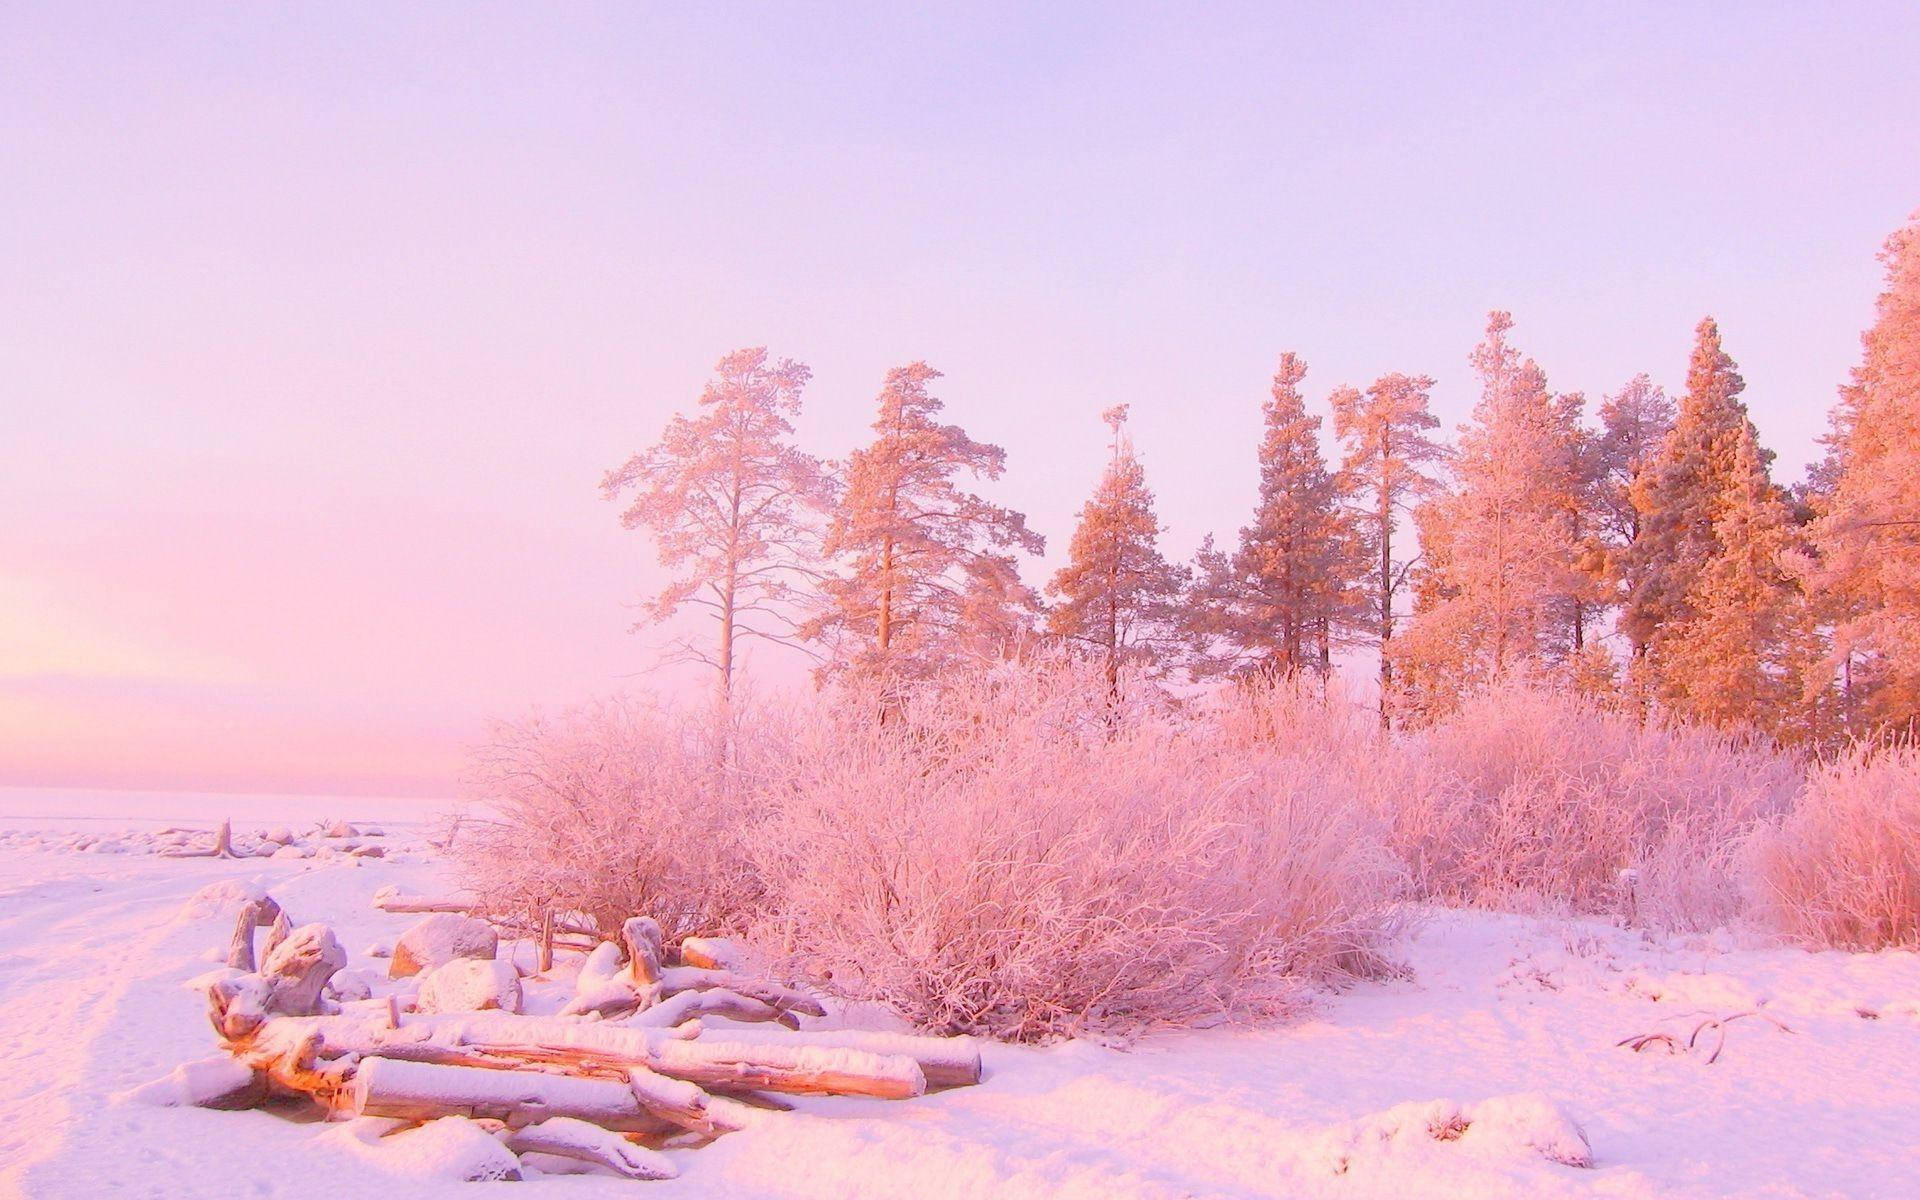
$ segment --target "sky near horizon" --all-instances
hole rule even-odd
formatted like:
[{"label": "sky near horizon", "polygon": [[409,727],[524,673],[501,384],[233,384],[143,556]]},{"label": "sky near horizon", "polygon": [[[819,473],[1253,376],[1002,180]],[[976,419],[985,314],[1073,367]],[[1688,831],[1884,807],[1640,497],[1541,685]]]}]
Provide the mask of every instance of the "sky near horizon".
[{"label": "sky near horizon", "polygon": [[0,19],[0,785],[445,795],[487,717],[682,680],[646,672],[658,637],[628,633],[633,599],[660,580],[647,546],[595,492],[600,474],[652,440],[730,348],[761,343],[813,366],[801,440],[834,457],[861,441],[884,370],[920,358],[940,369],[949,417],[1008,450],[1009,472],[988,493],[1026,512],[1051,545],[1026,577],[1045,580],[1104,461],[1103,409],[1126,402],[1174,556],[1238,527],[1252,506],[1260,403],[1281,350],[1305,356],[1309,398],[1395,370],[1436,376],[1435,407],[1451,430],[1474,400],[1466,356],[1497,306],[1555,387],[1599,398],[1642,370],[1678,394],[1694,324],[1716,315],[1782,480],[1798,478],[1872,313],[1880,241],[1920,204],[1920,5],[1646,5],[963,6],[915,15],[889,6],[102,5],[14,3]]}]

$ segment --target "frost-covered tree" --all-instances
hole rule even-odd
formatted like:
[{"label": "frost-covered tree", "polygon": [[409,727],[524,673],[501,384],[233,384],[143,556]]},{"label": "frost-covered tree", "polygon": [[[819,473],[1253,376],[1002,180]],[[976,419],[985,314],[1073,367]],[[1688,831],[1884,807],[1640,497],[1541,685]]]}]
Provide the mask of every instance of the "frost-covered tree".
[{"label": "frost-covered tree", "polygon": [[1339,478],[1346,506],[1353,513],[1359,548],[1370,564],[1365,605],[1372,625],[1373,641],[1380,651],[1379,674],[1382,719],[1386,720],[1393,681],[1390,643],[1395,631],[1395,604],[1410,564],[1396,557],[1394,538],[1400,516],[1435,487],[1434,473],[1448,452],[1432,435],[1440,424],[1428,409],[1432,378],[1394,373],[1381,377],[1363,393],[1351,387],[1338,389],[1331,397],[1336,433],[1345,448]]},{"label": "frost-covered tree", "polygon": [[[1695,614],[1691,604],[1701,575],[1720,550],[1717,522],[1744,483],[1735,464],[1742,442],[1758,442],[1740,394],[1745,386],[1734,362],[1724,351],[1716,322],[1709,316],[1697,328],[1686,391],[1669,434],[1635,480],[1629,496],[1639,516],[1638,534],[1621,561],[1634,586],[1625,603],[1621,626],[1631,644],[1641,650],[1635,666],[1639,684],[1657,694],[1669,693],[1667,651]],[[1760,460],[1763,470],[1771,456],[1761,450]]]},{"label": "frost-covered tree", "polygon": [[1021,582],[1012,551],[1040,554],[1044,540],[1028,530],[1023,515],[963,490],[955,480],[963,474],[990,480],[1002,475],[1006,455],[1000,447],[976,441],[958,426],[937,422],[943,405],[927,388],[941,374],[921,361],[889,371],[879,398],[874,441],[850,456],[842,497],[828,528],[825,550],[842,568],[823,582],[823,605],[801,630],[807,636],[826,640],[834,651],[828,670],[849,669],[891,677],[927,674],[946,662],[1006,655],[1031,634],[1039,598]]},{"label": "frost-covered tree", "polygon": [[1812,538],[1816,556],[1807,574],[1823,610],[1833,622],[1834,651],[1842,676],[1846,709],[1871,725],[1911,730],[1920,719],[1920,212],[1885,244],[1881,257],[1888,273],[1872,327],[1863,335],[1863,358],[1841,396],[1830,441],[1825,494],[1817,500]]},{"label": "frost-covered tree", "polygon": [[1566,663],[1579,641],[1582,618],[1576,598],[1584,595],[1581,525],[1586,506],[1588,458],[1579,421],[1580,397],[1550,394],[1543,371],[1508,343],[1509,314],[1491,313],[1486,337],[1470,357],[1482,383],[1482,396],[1458,442],[1451,490],[1427,504],[1419,525],[1426,557],[1420,568],[1420,602],[1405,638],[1394,648],[1417,708],[1445,709],[1467,691],[1515,670],[1533,671]]},{"label": "frost-covered tree", "polygon": [[791,418],[799,412],[810,369],[790,359],[771,361],[765,347],[736,350],[722,359],[700,397],[695,415],[674,415],[659,442],[605,475],[600,488],[609,499],[633,495],[621,518],[627,528],[643,528],[653,535],[660,561],[677,575],[650,601],[649,618],[662,621],[685,607],[704,611],[715,625],[712,643],[680,639],[670,657],[707,663],[715,670],[722,699],[732,694],[739,653],[747,639],[793,644],[798,590],[813,574],[819,559],[819,524],[831,500],[831,482],[822,462],[793,446]]},{"label": "frost-covered tree", "polygon": [[1150,674],[1163,673],[1179,645],[1181,602],[1186,590],[1185,572],[1165,560],[1157,544],[1162,530],[1143,469],[1124,427],[1128,409],[1122,404],[1103,414],[1113,436],[1111,459],[1093,496],[1083,507],[1069,549],[1069,560],[1047,586],[1055,602],[1047,613],[1047,634],[1092,651],[1102,664],[1110,693],[1118,690],[1123,665],[1139,666]]},{"label": "frost-covered tree", "polygon": [[1811,631],[1798,589],[1788,570],[1794,539],[1793,519],[1783,492],[1769,481],[1765,460],[1749,425],[1735,435],[1731,465],[1732,485],[1721,498],[1713,530],[1716,550],[1685,596],[1686,617],[1665,632],[1659,657],[1658,700],[1688,717],[1721,726],[1759,728],[1778,736],[1796,736],[1802,723],[1803,671],[1814,657]]},{"label": "frost-covered tree", "polygon": [[1255,670],[1284,676],[1304,669],[1329,670],[1332,640],[1357,614],[1359,577],[1367,571],[1358,543],[1354,515],[1342,508],[1338,481],[1328,469],[1319,444],[1320,417],[1308,415],[1299,387],[1308,367],[1295,353],[1283,353],[1264,410],[1264,434],[1258,452],[1260,475],[1259,500],[1251,523],[1241,528],[1237,548],[1231,553],[1214,549],[1210,538],[1199,554],[1193,625],[1205,648],[1201,660],[1208,669]]},{"label": "frost-covered tree", "polygon": [[[1618,392],[1604,399],[1600,409],[1601,430],[1595,449],[1594,484],[1599,536],[1605,551],[1606,569],[1616,604],[1638,589],[1651,565],[1634,558],[1632,548],[1639,537],[1645,517],[1634,497],[1638,480],[1657,455],[1674,422],[1674,405],[1662,389],[1642,373],[1630,381]],[[1635,658],[1645,647],[1635,643],[1632,648]]]}]

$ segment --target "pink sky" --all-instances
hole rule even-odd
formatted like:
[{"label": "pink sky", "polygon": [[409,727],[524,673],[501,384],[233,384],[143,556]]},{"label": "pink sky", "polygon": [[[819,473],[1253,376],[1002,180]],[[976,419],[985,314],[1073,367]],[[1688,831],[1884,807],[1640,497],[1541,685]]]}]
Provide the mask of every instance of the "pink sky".
[{"label": "pink sky", "polygon": [[941,368],[951,416],[1010,451],[1009,477],[993,490],[1062,548],[1105,452],[1101,410],[1125,401],[1177,555],[1239,524],[1252,500],[1259,401],[1282,348],[1308,358],[1310,396],[1393,369],[1432,373],[1450,426],[1472,402],[1465,360],[1490,307],[1508,307],[1554,386],[1599,395],[1643,369],[1677,391],[1694,322],[1715,313],[1784,477],[1797,477],[1872,309],[1878,241],[1920,202],[1920,18],[1913,6],[1649,8],[1632,19],[1462,7],[1154,15],[1154,9],[967,9],[965,15],[652,12],[626,5],[511,11],[470,7],[6,5],[0,23],[0,784],[447,794],[486,717],[648,683],[649,639],[628,634],[628,602],[657,579],[646,547],[594,492],[599,474],[654,436],[729,348],[762,343],[815,367],[804,440],[839,455],[860,437],[884,369],[918,357]]}]

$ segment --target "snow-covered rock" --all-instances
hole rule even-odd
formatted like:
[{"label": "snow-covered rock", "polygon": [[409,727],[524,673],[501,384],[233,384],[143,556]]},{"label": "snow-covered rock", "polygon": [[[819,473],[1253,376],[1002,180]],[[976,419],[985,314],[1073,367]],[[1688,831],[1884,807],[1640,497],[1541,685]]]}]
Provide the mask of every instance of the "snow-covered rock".
[{"label": "snow-covered rock", "polygon": [[447,1116],[426,1123],[417,1128],[390,1134],[395,1122],[361,1118],[329,1131],[329,1137],[386,1171],[410,1180],[459,1182],[520,1180],[521,1172],[518,1158],[475,1121],[461,1116]]},{"label": "snow-covered rock", "polygon": [[417,998],[418,1011],[425,1013],[472,1012],[495,1009],[517,1014],[522,1007],[522,993],[518,975],[511,964],[503,960],[462,958],[442,964],[423,976]]},{"label": "snow-covered rock", "polygon": [[391,978],[401,978],[417,974],[460,958],[491,959],[497,954],[498,938],[492,927],[479,919],[451,913],[436,913],[426,917],[407,930],[396,942],[389,972]]}]

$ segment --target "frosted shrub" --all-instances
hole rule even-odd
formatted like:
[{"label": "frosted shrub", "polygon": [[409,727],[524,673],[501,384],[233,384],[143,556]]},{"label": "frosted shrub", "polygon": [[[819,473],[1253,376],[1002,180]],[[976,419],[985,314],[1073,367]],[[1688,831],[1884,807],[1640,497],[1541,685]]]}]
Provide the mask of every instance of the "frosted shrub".
[{"label": "frosted shrub", "polygon": [[1399,879],[1377,829],[1339,772],[1299,756],[1223,736],[1213,721],[1186,722],[1146,709],[1108,710],[1105,679],[1067,663],[973,674],[887,702],[855,689],[826,701],[798,742],[764,852],[764,877],[780,908],[765,928],[805,967],[852,997],[883,1001],[926,1029],[1032,1040],[1092,1030],[1115,1032],[1283,1011],[1297,1002],[1301,984],[1373,969]]},{"label": "frosted shrub", "polygon": [[1790,812],[1763,827],[1754,837],[1751,861],[1756,911],[1763,921],[1781,932],[1810,945],[1854,949],[1920,946],[1920,748],[1904,747],[1859,750],[1813,769],[1806,790]]},{"label": "frosted shrub", "polygon": [[746,838],[757,811],[752,777],[761,767],[769,739],[753,731],[762,720],[727,722],[710,713],[689,717],[640,700],[617,699],[570,711],[557,718],[539,716],[495,726],[493,739],[477,753],[471,782],[488,815],[463,824],[453,846],[462,881],[497,911],[533,914],[548,908],[582,911],[609,932],[628,916],[643,914],[657,918],[669,937],[736,932],[757,908],[762,892],[747,855]]},{"label": "frosted shrub", "polygon": [[1650,723],[1566,693],[1516,685],[1477,696],[1405,749],[1419,764],[1417,779],[1400,788],[1386,808],[1395,848],[1404,856],[1420,893],[1447,901],[1500,906],[1554,903],[1587,914],[1608,913],[1673,928],[1710,928],[1736,915],[1739,901],[1734,850],[1758,821],[1781,811],[1799,783],[1795,763],[1760,744],[1730,734],[1656,720]]}]

